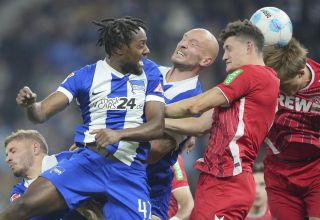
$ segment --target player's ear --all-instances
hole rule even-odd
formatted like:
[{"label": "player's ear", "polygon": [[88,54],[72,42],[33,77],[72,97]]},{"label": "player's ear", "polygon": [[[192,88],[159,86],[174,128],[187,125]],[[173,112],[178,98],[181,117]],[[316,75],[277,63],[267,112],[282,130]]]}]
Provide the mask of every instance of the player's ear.
[{"label": "player's ear", "polygon": [[39,143],[35,141],[33,141],[32,144],[32,149],[34,154],[37,155],[41,153],[42,152],[41,147]]},{"label": "player's ear", "polygon": [[297,76],[298,74],[298,78],[302,78],[304,74],[305,74],[304,69],[300,69],[302,70],[299,70]]},{"label": "player's ear", "polygon": [[202,59],[200,63],[200,66],[205,67],[206,67],[210,66],[213,62],[213,61],[212,57],[206,57]]},{"label": "player's ear", "polygon": [[252,53],[253,50],[255,50],[255,46],[253,42],[250,40],[248,41],[247,42],[247,51],[248,53]]}]

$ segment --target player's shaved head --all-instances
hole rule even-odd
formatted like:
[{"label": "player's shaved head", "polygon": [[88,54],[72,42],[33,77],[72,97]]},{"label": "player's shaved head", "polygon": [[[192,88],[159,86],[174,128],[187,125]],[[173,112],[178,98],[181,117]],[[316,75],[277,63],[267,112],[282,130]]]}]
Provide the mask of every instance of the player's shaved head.
[{"label": "player's shaved head", "polygon": [[209,31],[207,29],[201,28],[197,28],[189,31],[185,34],[189,33],[193,33],[194,32],[198,37],[198,39],[203,48],[204,55],[209,56],[213,59],[213,61],[215,60],[218,54],[219,50],[219,45],[218,41],[214,35]]},{"label": "player's shaved head", "polygon": [[218,54],[219,50],[219,45],[217,40],[215,36],[211,32],[206,29],[200,28],[196,28],[190,30],[185,33],[180,41],[177,46],[171,58],[172,61],[175,67],[179,68],[181,70],[192,70],[194,73],[199,74],[201,70],[208,67],[213,64]]}]

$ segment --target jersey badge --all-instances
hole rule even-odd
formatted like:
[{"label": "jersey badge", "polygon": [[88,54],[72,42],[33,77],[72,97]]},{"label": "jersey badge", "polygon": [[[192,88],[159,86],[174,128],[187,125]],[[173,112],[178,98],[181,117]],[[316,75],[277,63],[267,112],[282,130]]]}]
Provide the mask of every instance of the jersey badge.
[{"label": "jersey badge", "polygon": [[243,69],[239,69],[237,70],[236,70],[233,72],[229,74],[228,75],[224,82],[225,85],[230,85],[231,83],[232,82],[236,79],[238,75],[242,73],[244,71]]}]

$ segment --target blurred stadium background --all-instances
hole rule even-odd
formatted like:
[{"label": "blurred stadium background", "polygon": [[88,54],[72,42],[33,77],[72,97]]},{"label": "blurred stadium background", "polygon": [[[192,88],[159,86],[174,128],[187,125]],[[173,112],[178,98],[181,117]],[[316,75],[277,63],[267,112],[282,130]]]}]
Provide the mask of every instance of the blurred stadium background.
[{"label": "blurred stadium background", "polygon": [[[23,110],[16,105],[15,98],[19,89],[25,85],[29,86],[37,93],[39,101],[55,90],[60,83],[70,72],[104,57],[104,50],[95,46],[97,35],[96,27],[90,21],[111,17],[119,17],[128,15],[144,19],[149,26],[148,43],[151,53],[149,58],[162,65],[170,65],[170,56],[182,35],[186,30],[197,27],[203,27],[209,29],[218,37],[219,32],[228,22],[240,19],[248,18],[259,8],[266,6],[272,6],[277,7],[287,12],[293,22],[294,34],[310,51],[309,56],[316,60],[320,55],[320,0],[261,0],[257,1],[247,0],[169,0],[156,1],[148,0],[33,0],[0,0],[0,124],[0,139],[3,145],[4,138],[13,131],[17,129],[38,129],[46,138],[50,147],[50,153],[56,153],[67,149],[72,143],[74,126],[80,122],[79,112],[74,104],[69,108],[42,125],[35,125],[29,122]],[[0,147],[0,210],[4,208],[8,202],[8,194],[11,187],[16,181],[5,162],[4,146]],[[222,55],[221,48],[219,56],[214,66],[202,74],[200,78],[203,84],[203,89],[207,90],[223,80],[225,75],[225,68],[221,59]],[[191,167],[195,160],[200,157],[207,142],[207,136],[197,139],[197,146],[190,155],[183,155],[190,183],[193,191],[197,178],[197,172]],[[266,150],[262,148],[258,160],[262,158]]]}]

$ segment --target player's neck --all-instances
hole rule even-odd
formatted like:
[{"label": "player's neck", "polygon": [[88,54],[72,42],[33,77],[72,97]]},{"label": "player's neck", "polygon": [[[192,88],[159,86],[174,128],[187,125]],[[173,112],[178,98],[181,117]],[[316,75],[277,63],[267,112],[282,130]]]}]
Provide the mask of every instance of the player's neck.
[{"label": "player's neck", "polygon": [[118,59],[112,58],[105,58],[105,62],[107,62],[107,64],[120,73],[125,74],[126,74],[123,70],[120,64],[122,62]]},{"label": "player's neck", "polygon": [[198,75],[196,71],[194,70],[180,70],[179,68],[173,67],[168,71],[168,73],[166,75],[166,81],[169,82],[175,82],[185,80],[191,78],[192,78]]},{"label": "player's neck", "polygon": [[265,66],[265,64],[263,60],[263,57],[262,56],[252,55],[248,60],[248,64],[254,65],[258,65]]},{"label": "player's neck", "polygon": [[42,163],[43,157],[38,157],[40,158],[35,158],[33,165],[30,167],[25,178],[25,179],[30,180],[37,178],[41,173],[42,169]]}]

